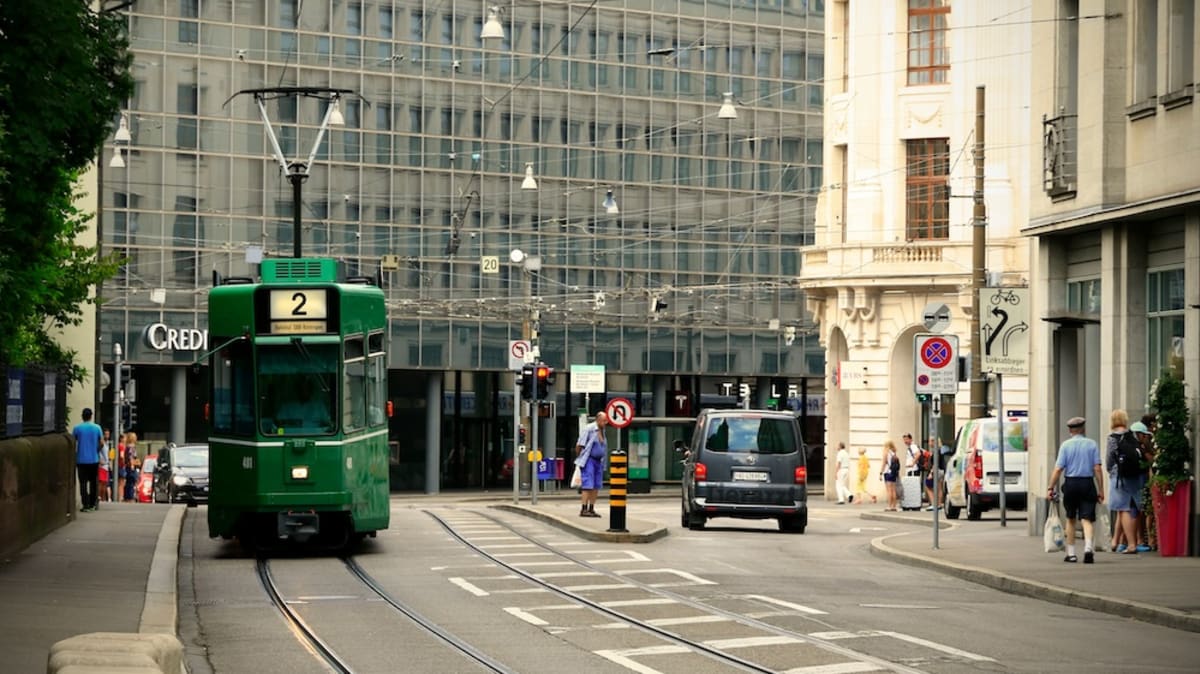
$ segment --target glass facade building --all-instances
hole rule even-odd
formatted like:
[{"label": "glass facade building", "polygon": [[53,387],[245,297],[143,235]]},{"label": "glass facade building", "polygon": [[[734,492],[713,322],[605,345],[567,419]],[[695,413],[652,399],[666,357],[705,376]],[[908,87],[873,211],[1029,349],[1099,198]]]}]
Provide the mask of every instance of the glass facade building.
[{"label": "glass facade building", "polygon": [[[813,0],[723,2],[499,3],[504,38],[481,40],[485,2],[372,0],[140,0],[126,9],[136,85],[126,112],[132,143],[104,152],[122,152],[127,167],[103,172],[101,230],[103,246],[128,257],[121,274],[101,289],[100,338],[126,343],[126,357],[143,371],[191,365],[201,349],[164,348],[166,330],[202,330],[213,269],[225,276],[255,276],[258,257],[292,255],[292,187],[278,165],[254,100],[241,90],[286,86],[330,87],[355,91],[340,102],[346,125],[332,128],[320,145],[302,192],[303,254],[339,258],[356,274],[382,269],[388,298],[394,397],[424,398],[424,385],[404,390],[409,375],[442,376],[446,393],[510,391],[509,342],[535,333],[543,359],[565,372],[570,363],[605,365],[611,390],[640,390],[633,378],[671,377],[669,387],[716,393],[716,381],[812,378],[819,389],[824,358],[795,285],[800,246],[813,243],[813,211],[821,177],[824,3]],[[268,102],[267,113],[287,161],[303,160],[312,148],[327,102],[290,96]],[[489,416],[482,404],[467,411],[456,397],[447,417]],[[717,114],[728,93],[737,118]],[[538,189],[520,189],[530,166]],[[469,442],[491,445],[485,430]],[[190,398],[203,392],[189,379]]]}]

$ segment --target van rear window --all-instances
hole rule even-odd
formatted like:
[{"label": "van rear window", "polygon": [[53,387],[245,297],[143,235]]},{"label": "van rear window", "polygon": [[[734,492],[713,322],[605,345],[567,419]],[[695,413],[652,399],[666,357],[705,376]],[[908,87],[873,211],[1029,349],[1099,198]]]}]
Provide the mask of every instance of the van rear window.
[{"label": "van rear window", "polygon": [[723,417],[710,420],[706,433],[705,449],[716,452],[736,452],[770,454],[790,454],[798,451],[797,438],[790,420],[778,418],[746,417]]}]

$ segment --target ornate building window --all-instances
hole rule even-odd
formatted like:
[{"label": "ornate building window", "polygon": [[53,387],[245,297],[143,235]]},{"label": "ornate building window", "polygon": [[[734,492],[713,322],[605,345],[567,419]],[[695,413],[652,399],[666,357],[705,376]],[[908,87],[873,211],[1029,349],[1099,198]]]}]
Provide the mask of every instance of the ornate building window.
[{"label": "ornate building window", "polygon": [[948,239],[949,233],[949,139],[937,139],[922,139],[906,141],[907,166],[906,187],[907,214],[906,221],[906,240]]},{"label": "ornate building window", "polygon": [[948,82],[950,63],[947,41],[948,35],[948,19],[950,12],[949,0],[908,0],[908,85],[939,84]]}]

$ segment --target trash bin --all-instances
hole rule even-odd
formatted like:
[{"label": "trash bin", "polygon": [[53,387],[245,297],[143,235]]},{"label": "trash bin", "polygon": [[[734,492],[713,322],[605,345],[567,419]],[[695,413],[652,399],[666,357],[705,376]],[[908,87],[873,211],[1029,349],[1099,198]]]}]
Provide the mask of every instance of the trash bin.
[{"label": "trash bin", "polygon": [[552,460],[556,463],[554,469],[555,475],[554,479],[561,481],[565,476],[565,459],[561,457],[557,457]]}]

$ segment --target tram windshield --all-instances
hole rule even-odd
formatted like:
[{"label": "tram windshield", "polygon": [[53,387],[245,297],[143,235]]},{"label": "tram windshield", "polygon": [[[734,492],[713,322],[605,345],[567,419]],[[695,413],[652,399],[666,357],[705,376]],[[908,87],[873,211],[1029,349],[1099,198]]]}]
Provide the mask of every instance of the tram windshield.
[{"label": "tram windshield", "polygon": [[263,346],[258,349],[259,393],[259,416],[261,433],[269,435],[327,435],[335,432],[337,369],[340,355],[338,344],[307,345],[298,340],[287,344]]}]

